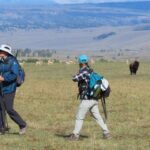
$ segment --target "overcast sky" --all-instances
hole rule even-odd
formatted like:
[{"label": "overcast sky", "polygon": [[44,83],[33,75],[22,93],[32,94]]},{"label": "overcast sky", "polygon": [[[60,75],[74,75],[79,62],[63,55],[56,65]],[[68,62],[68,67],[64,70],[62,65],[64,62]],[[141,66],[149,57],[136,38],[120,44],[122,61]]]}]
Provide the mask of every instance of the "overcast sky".
[{"label": "overcast sky", "polygon": [[67,4],[82,3],[99,3],[104,2],[102,3],[107,2],[127,2],[142,1],[150,1],[150,0],[0,0],[0,4],[10,4],[8,3],[13,4],[19,4],[17,3],[22,4],[20,3],[25,4],[45,4],[43,3],[48,4],[52,2],[60,4]]},{"label": "overcast sky", "polygon": [[[147,1],[145,0],[52,0],[54,1],[58,3],[84,3],[89,2],[93,3],[106,2],[121,2],[128,1],[126,2],[137,1]],[[146,0],[149,1],[150,1],[150,0]],[[51,1],[51,0],[50,0],[50,1]]]},{"label": "overcast sky", "polygon": [[48,4],[49,2],[53,2],[61,4],[66,4],[81,3],[94,3],[109,2],[123,2],[127,1],[125,2],[140,1],[150,1],[150,0],[0,0],[0,4],[5,3],[3,4],[7,3],[5,4],[9,3],[7,4],[11,3],[10,4],[14,3],[12,4],[19,3],[26,3],[30,4],[31,2],[31,4],[46,3]]}]

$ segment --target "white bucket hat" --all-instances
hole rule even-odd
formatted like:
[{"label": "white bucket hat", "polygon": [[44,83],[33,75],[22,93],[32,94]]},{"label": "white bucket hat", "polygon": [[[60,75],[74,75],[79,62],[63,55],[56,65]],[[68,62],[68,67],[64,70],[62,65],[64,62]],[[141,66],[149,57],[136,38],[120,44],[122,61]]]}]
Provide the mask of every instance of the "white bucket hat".
[{"label": "white bucket hat", "polygon": [[107,87],[108,89],[109,83],[104,77],[102,80],[101,89],[102,91],[106,91]]},{"label": "white bucket hat", "polygon": [[3,43],[0,47],[0,51],[2,51],[6,52],[11,55],[13,56],[12,51],[12,50],[11,46],[4,44]]}]

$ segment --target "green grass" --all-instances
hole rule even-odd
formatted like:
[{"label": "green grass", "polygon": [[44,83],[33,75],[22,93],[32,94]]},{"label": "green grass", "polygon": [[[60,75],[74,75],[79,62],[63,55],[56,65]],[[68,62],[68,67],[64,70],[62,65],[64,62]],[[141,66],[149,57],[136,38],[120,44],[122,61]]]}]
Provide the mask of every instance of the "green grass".
[{"label": "green grass", "polygon": [[[150,91],[150,63],[141,63],[137,76],[129,76],[128,66],[124,63],[116,62],[104,62],[102,63],[97,63],[92,66],[96,71],[101,73],[109,80],[112,91],[107,103],[108,119],[107,123],[112,135],[112,139],[108,140],[102,140],[102,131],[89,114],[86,116],[81,134],[87,136],[87,138],[77,142],[66,141],[63,136],[71,133],[74,127],[75,115],[79,102],[76,98],[77,94],[77,85],[71,81],[71,75],[77,72],[79,66],[75,65],[54,64],[50,66],[46,65],[38,66],[34,64],[25,64],[26,76],[26,81],[22,87],[18,89],[15,101],[15,108],[27,122],[28,126],[27,134],[23,136],[16,134],[18,131],[18,126],[8,118],[8,120],[11,130],[9,134],[1,135],[0,138],[0,150],[149,150],[150,148]],[[99,104],[100,112],[104,117],[101,104]]]}]

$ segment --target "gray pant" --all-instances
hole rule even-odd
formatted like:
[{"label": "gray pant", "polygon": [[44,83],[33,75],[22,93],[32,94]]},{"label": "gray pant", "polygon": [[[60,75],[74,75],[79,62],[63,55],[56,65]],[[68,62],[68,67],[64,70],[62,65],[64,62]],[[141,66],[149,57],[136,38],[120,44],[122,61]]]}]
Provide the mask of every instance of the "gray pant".
[{"label": "gray pant", "polygon": [[104,134],[107,133],[109,133],[109,131],[106,124],[104,122],[100,114],[98,106],[98,101],[94,100],[81,100],[80,103],[76,117],[75,126],[73,133],[77,135],[81,134],[80,133],[81,128],[82,130],[83,121],[88,111],[90,111],[93,117],[101,128],[102,128]]}]

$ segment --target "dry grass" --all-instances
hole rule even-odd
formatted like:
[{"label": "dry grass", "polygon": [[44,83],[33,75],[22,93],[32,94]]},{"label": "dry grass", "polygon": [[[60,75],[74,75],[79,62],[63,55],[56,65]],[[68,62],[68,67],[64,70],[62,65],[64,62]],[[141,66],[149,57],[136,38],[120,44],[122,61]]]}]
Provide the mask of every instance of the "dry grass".
[{"label": "dry grass", "polygon": [[[18,128],[10,119],[8,120],[11,127],[10,133],[0,137],[0,150],[109,150],[150,150],[150,116],[149,118],[150,110],[150,63],[142,63],[137,76],[130,76],[127,65],[119,62],[114,63],[108,62],[110,63],[96,63],[93,67],[97,72],[101,72],[110,81],[112,92],[107,102],[107,106],[109,118],[107,123],[112,135],[112,139],[108,140],[102,140],[102,132],[94,120],[88,115],[84,123],[82,134],[86,136],[83,140],[76,142],[67,141],[62,137],[72,132],[74,125],[75,114],[78,106],[79,101],[76,100],[77,89],[76,84],[71,81],[71,75],[77,72],[78,66],[74,65],[65,65],[57,64],[50,66],[46,65],[40,66],[36,66],[33,64],[27,64],[25,67],[27,79],[24,85],[18,89],[15,102],[16,109],[28,123],[28,130],[26,136],[20,136],[17,134]],[[103,116],[101,104],[99,104],[100,110]]]}]

